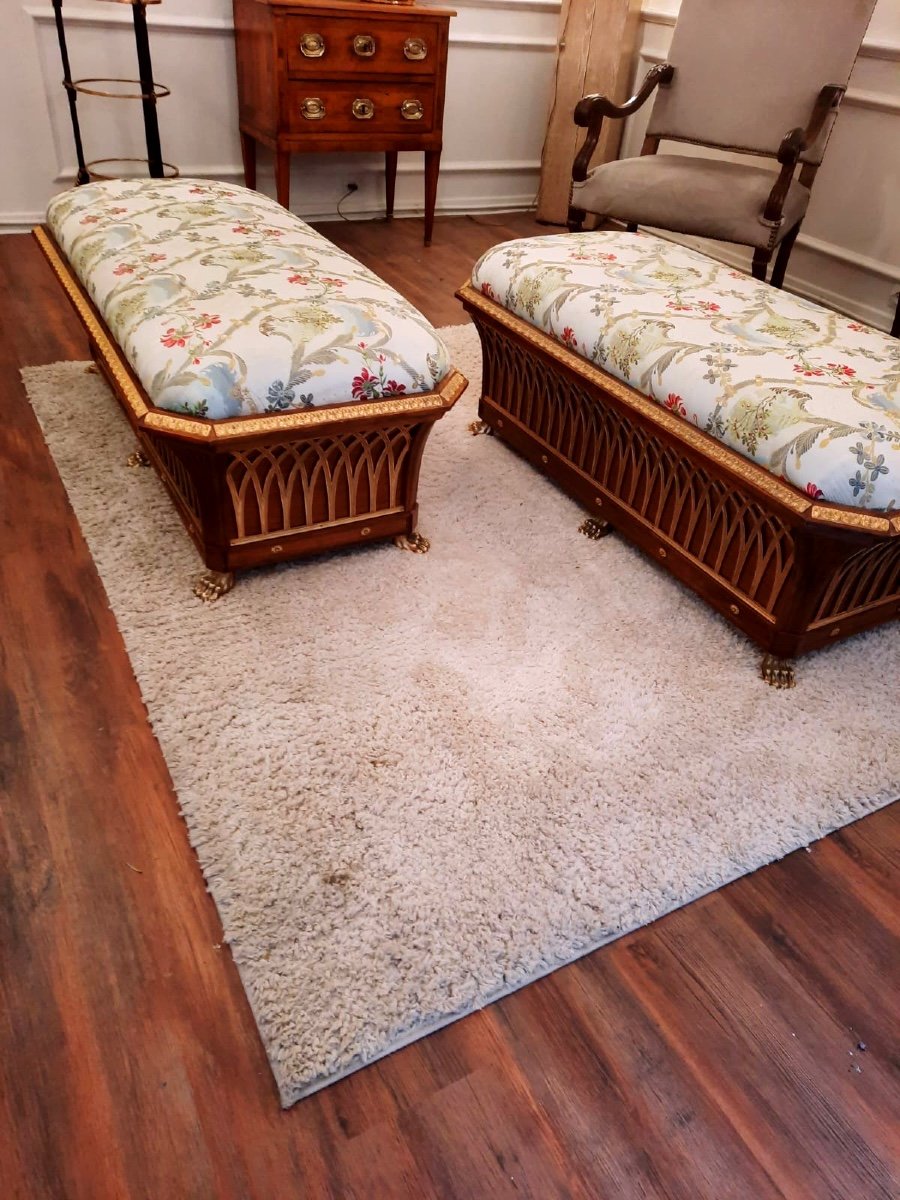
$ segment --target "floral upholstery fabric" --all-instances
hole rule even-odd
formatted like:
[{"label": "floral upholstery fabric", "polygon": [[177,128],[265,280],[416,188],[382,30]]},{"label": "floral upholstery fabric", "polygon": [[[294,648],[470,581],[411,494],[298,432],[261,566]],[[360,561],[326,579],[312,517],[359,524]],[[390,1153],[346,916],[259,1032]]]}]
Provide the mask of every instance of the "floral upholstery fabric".
[{"label": "floral upholstery fabric", "polygon": [[900,500],[900,341],[731,269],[695,251],[649,234],[591,232],[514,240],[491,249],[474,268],[472,282],[483,294],[587,359],[818,500],[877,510],[893,509]]},{"label": "floral upholstery fabric", "polygon": [[272,200],[241,187],[188,179],[101,182],[80,187],[56,197],[48,207],[47,224],[154,404],[167,410],[215,419],[429,392],[443,379],[450,366],[445,346],[422,315],[383,281]]}]

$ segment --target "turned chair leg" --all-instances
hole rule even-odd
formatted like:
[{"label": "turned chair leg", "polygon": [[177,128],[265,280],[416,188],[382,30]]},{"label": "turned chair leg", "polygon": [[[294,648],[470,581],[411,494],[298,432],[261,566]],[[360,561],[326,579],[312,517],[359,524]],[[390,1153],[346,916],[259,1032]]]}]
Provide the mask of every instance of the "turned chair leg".
[{"label": "turned chair leg", "polygon": [[585,210],[570,205],[568,213],[567,225],[569,232],[584,232],[584,224],[587,214]]},{"label": "turned chair leg", "polygon": [[768,267],[771,257],[771,251],[757,248],[754,252],[753,256],[751,272],[753,277],[761,281],[765,281]]},{"label": "turned chair leg", "polygon": [[790,256],[800,230],[800,222],[785,236],[780,245],[775,260],[770,283],[777,288],[782,288]]}]

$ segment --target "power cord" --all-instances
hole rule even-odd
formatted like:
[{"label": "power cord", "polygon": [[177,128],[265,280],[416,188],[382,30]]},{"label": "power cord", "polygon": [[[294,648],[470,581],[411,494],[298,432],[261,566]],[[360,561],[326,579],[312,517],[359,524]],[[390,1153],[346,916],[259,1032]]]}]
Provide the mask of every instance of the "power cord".
[{"label": "power cord", "polygon": [[347,184],[347,190],[338,202],[337,207],[337,214],[344,220],[350,222],[351,218],[347,216],[342,210],[343,203],[353,194],[358,191],[358,183],[351,182]]}]

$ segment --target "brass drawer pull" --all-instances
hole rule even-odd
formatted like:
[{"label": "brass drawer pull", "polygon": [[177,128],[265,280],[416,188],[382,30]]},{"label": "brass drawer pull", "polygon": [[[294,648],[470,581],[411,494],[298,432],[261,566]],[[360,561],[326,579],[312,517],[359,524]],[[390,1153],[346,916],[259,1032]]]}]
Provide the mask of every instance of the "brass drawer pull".
[{"label": "brass drawer pull", "polygon": [[300,42],[300,50],[302,55],[308,58],[318,58],[323,56],[325,52],[325,41],[323,36],[317,33],[306,33],[302,35]]},{"label": "brass drawer pull", "polygon": [[404,44],[403,51],[406,58],[411,61],[422,61],[427,57],[428,49],[426,42],[420,38],[408,38]]},{"label": "brass drawer pull", "polygon": [[424,115],[424,109],[422,103],[417,99],[405,99],[401,105],[401,114],[404,119],[409,120],[420,120]]},{"label": "brass drawer pull", "polygon": [[375,106],[373,100],[366,98],[358,98],[353,101],[352,108],[352,112],[354,117],[360,120],[367,120],[373,118],[375,111]]},{"label": "brass drawer pull", "polygon": [[301,112],[303,117],[308,120],[320,120],[324,118],[326,114],[325,102],[321,98],[315,97],[308,97],[303,100],[301,107]]},{"label": "brass drawer pull", "polygon": [[356,35],[353,41],[353,48],[356,55],[360,57],[373,57],[376,52],[376,41],[374,37],[370,35]]}]

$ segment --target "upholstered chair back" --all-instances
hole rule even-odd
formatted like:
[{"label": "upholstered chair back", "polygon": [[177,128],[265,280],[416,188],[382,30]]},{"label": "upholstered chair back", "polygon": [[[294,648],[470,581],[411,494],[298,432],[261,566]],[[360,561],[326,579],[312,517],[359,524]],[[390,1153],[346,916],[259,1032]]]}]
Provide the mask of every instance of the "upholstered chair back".
[{"label": "upholstered chair back", "polygon": [[[846,85],[877,0],[682,0],[668,60],[675,68],[674,80],[657,93],[648,129],[648,135],[724,147],[773,156],[787,131],[807,125],[820,89],[828,84]],[[834,117],[830,118],[816,142],[801,156],[804,162],[820,163]]]}]

